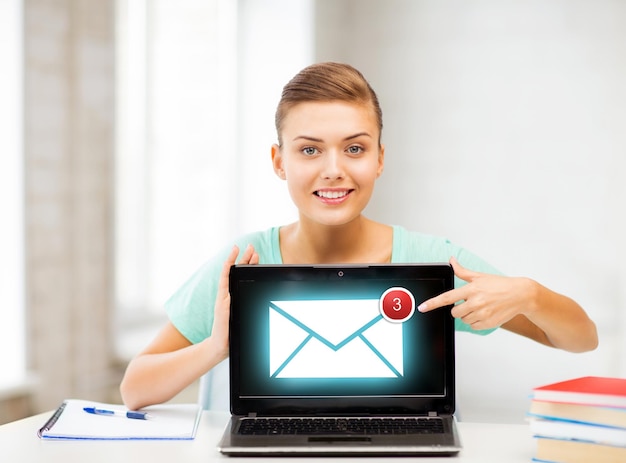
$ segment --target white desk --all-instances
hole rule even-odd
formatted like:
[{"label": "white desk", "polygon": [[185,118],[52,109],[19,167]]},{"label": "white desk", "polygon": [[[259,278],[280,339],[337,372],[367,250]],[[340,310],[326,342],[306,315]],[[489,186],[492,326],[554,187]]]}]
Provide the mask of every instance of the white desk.
[{"label": "white desk", "polygon": [[[207,463],[220,460],[235,460],[257,463],[278,461],[287,463],[291,461],[303,462],[307,458],[237,458],[223,456],[217,451],[216,447],[229,417],[225,413],[204,412],[195,440],[191,441],[58,441],[40,440],[37,436],[37,431],[46,421],[52,412],[38,415],[0,426],[0,459],[4,462],[29,462],[63,463],[77,461],[116,463],[132,462],[169,463],[176,462],[195,463]],[[536,446],[527,425],[469,423],[460,421],[459,426],[463,447],[459,456],[450,458],[430,457],[402,458],[402,462],[414,461],[422,463],[439,463],[443,460],[456,461],[460,463],[529,463],[534,454]],[[336,462],[360,461],[364,458],[335,457],[324,460]]]}]

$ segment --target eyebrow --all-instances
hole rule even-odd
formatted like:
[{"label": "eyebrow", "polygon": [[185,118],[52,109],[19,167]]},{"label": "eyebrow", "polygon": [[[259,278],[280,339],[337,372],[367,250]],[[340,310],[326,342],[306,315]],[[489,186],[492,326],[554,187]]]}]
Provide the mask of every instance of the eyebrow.
[{"label": "eyebrow", "polygon": [[[320,143],[324,141],[324,140],[315,137],[304,135],[298,135],[300,136],[296,136],[293,140],[294,141],[301,139]],[[348,141],[362,136],[366,136],[370,138],[372,138],[372,136],[367,132],[360,132],[355,134],[354,134],[344,138],[343,141]]]}]

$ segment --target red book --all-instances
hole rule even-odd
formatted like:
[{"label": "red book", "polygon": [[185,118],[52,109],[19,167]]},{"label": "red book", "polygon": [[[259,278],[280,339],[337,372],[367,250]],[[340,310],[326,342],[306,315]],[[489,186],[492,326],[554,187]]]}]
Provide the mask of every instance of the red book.
[{"label": "red book", "polygon": [[605,377],[587,376],[537,387],[533,389],[533,400],[553,402],[581,404],[595,406],[626,408],[626,378]]}]

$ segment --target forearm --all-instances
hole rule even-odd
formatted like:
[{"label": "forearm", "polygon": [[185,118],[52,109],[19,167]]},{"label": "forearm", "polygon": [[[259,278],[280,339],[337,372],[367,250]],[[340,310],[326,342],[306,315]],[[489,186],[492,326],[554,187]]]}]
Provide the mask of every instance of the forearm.
[{"label": "forearm", "polygon": [[200,343],[169,352],[143,353],[130,362],[120,387],[122,398],[126,406],[130,409],[138,409],[149,405],[166,402],[171,399],[209,370],[226,358],[227,352],[216,348],[212,338],[208,338]]},{"label": "forearm", "polygon": [[532,295],[528,310],[525,313],[526,317],[544,333],[547,343],[557,348],[573,352],[583,352],[595,349],[599,343],[595,324],[575,301],[563,295],[557,293],[529,279],[529,284],[532,288],[530,292]]}]

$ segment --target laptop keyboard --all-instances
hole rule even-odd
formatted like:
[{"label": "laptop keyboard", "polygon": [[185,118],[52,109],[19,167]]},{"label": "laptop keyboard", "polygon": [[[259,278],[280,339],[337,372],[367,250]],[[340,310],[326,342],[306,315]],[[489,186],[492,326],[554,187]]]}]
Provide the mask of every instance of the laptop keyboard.
[{"label": "laptop keyboard", "polygon": [[436,434],[444,432],[443,419],[436,417],[368,418],[257,418],[242,419],[237,433],[247,435],[275,435],[298,434],[344,434],[367,435],[416,434]]}]

